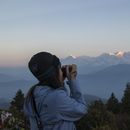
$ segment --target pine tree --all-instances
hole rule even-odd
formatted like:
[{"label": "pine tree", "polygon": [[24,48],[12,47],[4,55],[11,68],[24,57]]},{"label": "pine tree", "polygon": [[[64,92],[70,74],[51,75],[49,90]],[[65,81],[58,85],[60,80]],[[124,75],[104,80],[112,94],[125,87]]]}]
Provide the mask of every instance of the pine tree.
[{"label": "pine tree", "polygon": [[124,92],[124,93],[122,100],[122,111],[125,113],[130,114],[130,83],[127,83],[126,88]]},{"label": "pine tree", "polygon": [[106,107],[107,105],[107,110],[114,113],[115,114],[119,113],[120,108],[119,107],[119,102],[117,98],[115,96],[113,92],[107,102]]},{"label": "pine tree", "polygon": [[24,99],[24,95],[21,89],[19,90],[18,90],[15,96],[11,102],[10,105],[11,103],[10,109],[15,109],[19,112],[21,112],[23,109]]},{"label": "pine tree", "polygon": [[22,124],[23,126],[24,122],[24,118],[23,109],[24,99],[24,95],[22,91],[23,90],[18,90],[14,98],[13,99],[10,103],[10,108],[9,109],[13,116],[13,117],[15,120],[14,124],[11,125],[14,127],[16,126],[17,127],[16,125],[18,125]]}]

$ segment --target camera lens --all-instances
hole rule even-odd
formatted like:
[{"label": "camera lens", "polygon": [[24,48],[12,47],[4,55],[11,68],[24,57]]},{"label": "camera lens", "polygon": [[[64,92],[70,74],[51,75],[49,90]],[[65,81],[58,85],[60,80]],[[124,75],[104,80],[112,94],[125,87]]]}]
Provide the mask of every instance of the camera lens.
[{"label": "camera lens", "polygon": [[[62,69],[64,79],[66,77],[67,77],[66,67],[68,66],[60,68]],[[69,72],[73,71],[72,70],[72,66],[69,66]]]}]

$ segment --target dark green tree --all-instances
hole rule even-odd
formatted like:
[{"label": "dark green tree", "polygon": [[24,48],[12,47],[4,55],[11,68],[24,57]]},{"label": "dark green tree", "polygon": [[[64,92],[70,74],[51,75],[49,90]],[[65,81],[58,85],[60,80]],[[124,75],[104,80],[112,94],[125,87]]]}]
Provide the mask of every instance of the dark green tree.
[{"label": "dark green tree", "polygon": [[19,90],[18,90],[15,96],[11,102],[10,105],[10,109],[14,109],[18,111],[18,112],[22,112],[23,108],[24,100],[24,95],[21,89]]},{"label": "dark green tree", "polygon": [[78,122],[77,126],[78,130],[100,130],[98,129],[103,130],[117,130],[115,118],[115,115],[112,113],[108,111],[107,111],[106,107],[102,101],[100,100],[94,102],[90,105],[89,105],[88,109],[88,113]]},{"label": "dark green tree", "polygon": [[126,113],[119,113],[121,114],[117,114],[116,117],[116,122],[118,129],[119,130],[130,130],[130,116]]},{"label": "dark green tree", "polygon": [[24,99],[24,95],[22,91],[23,90],[18,90],[15,96],[11,102],[10,101],[10,106],[9,110],[12,114],[13,118],[15,119],[14,124],[11,125],[13,126],[14,128],[16,124],[17,126],[22,124],[23,126],[24,122],[25,117],[24,119],[23,107],[24,101],[25,97]]},{"label": "dark green tree", "polygon": [[114,93],[112,93],[106,104],[107,110],[114,113],[115,114],[119,113],[120,109],[120,108],[119,105],[120,107],[118,99],[115,97]]},{"label": "dark green tree", "polygon": [[130,116],[130,83],[127,83],[126,88],[124,92],[124,94],[122,100],[122,112],[125,113],[129,114]]}]

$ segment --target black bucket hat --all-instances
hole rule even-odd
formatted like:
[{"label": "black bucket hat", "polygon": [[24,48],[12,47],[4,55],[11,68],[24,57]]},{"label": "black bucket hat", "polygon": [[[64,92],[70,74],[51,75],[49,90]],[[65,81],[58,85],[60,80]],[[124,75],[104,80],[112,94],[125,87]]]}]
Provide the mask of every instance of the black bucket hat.
[{"label": "black bucket hat", "polygon": [[33,75],[40,81],[48,78],[54,75],[56,70],[58,67],[58,66],[62,66],[61,65],[59,58],[54,55],[50,54],[52,53],[44,52],[40,52],[36,54],[30,59],[30,60],[28,64],[28,66]]}]

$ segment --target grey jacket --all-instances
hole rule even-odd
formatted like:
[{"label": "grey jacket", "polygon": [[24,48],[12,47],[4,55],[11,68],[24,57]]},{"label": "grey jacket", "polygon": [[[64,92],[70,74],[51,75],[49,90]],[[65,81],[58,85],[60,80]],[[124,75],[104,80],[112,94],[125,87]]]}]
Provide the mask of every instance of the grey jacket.
[{"label": "grey jacket", "polygon": [[[86,104],[79,87],[76,80],[73,80],[69,81],[70,94],[68,94],[66,87],[62,87],[57,89],[53,89],[48,86],[38,86],[35,88],[34,95],[37,109],[40,116],[41,121],[44,127],[43,130],[76,130],[75,126],[73,122],[79,120],[82,116],[86,114],[87,110],[87,108]],[[24,110],[25,114],[29,117],[31,128],[31,130],[38,130],[36,120],[34,117],[33,111],[31,106],[29,103],[28,105],[24,105]]]}]

